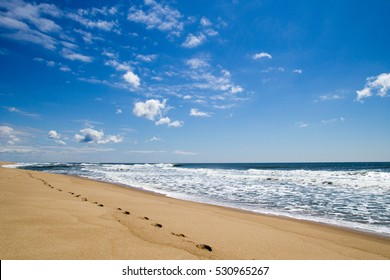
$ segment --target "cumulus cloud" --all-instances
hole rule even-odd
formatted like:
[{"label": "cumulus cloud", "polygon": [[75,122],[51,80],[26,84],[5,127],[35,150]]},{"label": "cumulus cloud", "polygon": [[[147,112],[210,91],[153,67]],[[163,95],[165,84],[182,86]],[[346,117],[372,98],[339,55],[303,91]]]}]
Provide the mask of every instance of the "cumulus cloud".
[{"label": "cumulus cloud", "polygon": [[7,144],[12,145],[17,144],[15,143],[20,142],[20,139],[16,136],[17,132],[11,127],[7,126],[0,126],[0,139],[4,140]]},{"label": "cumulus cloud", "polygon": [[165,109],[166,104],[166,100],[161,101],[156,99],[151,99],[144,102],[139,102],[135,103],[133,110],[133,114],[138,117],[144,117],[149,120],[153,121],[157,118],[155,117],[159,117],[161,118],[163,110]]},{"label": "cumulus cloud", "polygon": [[60,139],[60,134],[59,134],[54,130],[50,130],[48,133],[48,138],[53,139]]},{"label": "cumulus cloud", "polygon": [[206,41],[206,37],[202,34],[197,35],[199,36],[192,35],[194,34],[189,34],[186,39],[182,46],[186,48],[194,48],[199,46],[205,42]]},{"label": "cumulus cloud", "polygon": [[131,71],[127,71],[123,76],[124,80],[129,83],[132,87],[137,88],[140,86],[140,78],[135,74]]},{"label": "cumulus cloud", "polygon": [[76,142],[94,144],[100,144],[115,143],[119,143],[123,141],[123,139],[121,136],[109,135],[105,138],[104,133],[102,130],[98,131],[91,128],[86,128],[81,130],[80,131],[81,134],[75,134],[74,139]]},{"label": "cumulus cloud", "polygon": [[154,123],[157,125],[166,125],[169,127],[179,127],[183,126],[183,121],[173,121],[168,117],[163,117],[163,114],[166,109],[166,100],[161,101],[155,99],[151,99],[144,102],[139,102],[135,103],[133,110],[133,114],[139,117],[143,117],[149,120],[154,121],[158,118],[158,120]]},{"label": "cumulus cloud", "polygon": [[356,91],[358,101],[363,102],[363,99],[372,96],[376,91],[376,95],[381,97],[385,97],[387,96],[390,89],[390,73],[383,73],[377,76],[369,77],[366,79],[367,81],[363,89],[361,90]]},{"label": "cumulus cloud", "polygon": [[127,19],[130,21],[146,25],[146,29],[156,29],[163,32],[168,32],[172,35],[179,36],[185,25],[179,20],[183,17],[180,12],[172,8],[167,5],[163,5],[149,0],[148,1],[144,1],[145,5],[144,7],[140,8],[134,6],[130,8]]},{"label": "cumulus cloud", "polygon": [[159,126],[160,125],[167,125],[168,127],[172,127],[176,128],[184,126],[182,121],[173,121],[168,117],[164,117],[159,119],[155,124]]},{"label": "cumulus cloud", "polygon": [[58,133],[54,130],[50,130],[48,133],[48,137],[49,139],[53,139],[56,143],[62,145],[66,145],[66,143],[60,139],[61,137],[59,133]]},{"label": "cumulus cloud", "polygon": [[190,116],[197,117],[211,117],[211,113],[205,112],[198,111],[200,110],[196,108],[191,108],[190,112]]},{"label": "cumulus cloud", "polygon": [[272,57],[269,53],[263,52],[259,53],[258,53],[252,56],[253,61],[254,60],[257,60],[265,58],[272,59]]}]

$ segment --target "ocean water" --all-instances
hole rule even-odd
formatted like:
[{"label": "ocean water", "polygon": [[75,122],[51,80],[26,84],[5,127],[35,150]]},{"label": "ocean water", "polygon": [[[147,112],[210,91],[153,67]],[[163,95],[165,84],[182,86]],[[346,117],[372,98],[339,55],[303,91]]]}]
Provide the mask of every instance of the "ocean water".
[{"label": "ocean water", "polygon": [[386,163],[235,163],[213,164],[136,164],[101,163],[21,163],[10,166],[18,168],[63,174],[75,175],[92,179],[121,184],[127,186],[151,191],[175,198],[236,208],[260,213],[283,216],[335,225],[383,235],[390,236],[390,162]]}]

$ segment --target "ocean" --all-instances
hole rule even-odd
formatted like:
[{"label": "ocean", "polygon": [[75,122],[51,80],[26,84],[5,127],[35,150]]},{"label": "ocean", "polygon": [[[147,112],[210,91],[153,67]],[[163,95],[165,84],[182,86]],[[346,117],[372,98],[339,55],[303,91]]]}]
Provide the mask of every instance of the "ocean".
[{"label": "ocean", "polygon": [[175,198],[241,209],[258,213],[288,217],[339,226],[386,236],[390,236],[390,162],[369,162],[360,163],[223,163],[141,164],[113,163],[17,163],[9,167],[72,175],[113,183],[154,192]]}]

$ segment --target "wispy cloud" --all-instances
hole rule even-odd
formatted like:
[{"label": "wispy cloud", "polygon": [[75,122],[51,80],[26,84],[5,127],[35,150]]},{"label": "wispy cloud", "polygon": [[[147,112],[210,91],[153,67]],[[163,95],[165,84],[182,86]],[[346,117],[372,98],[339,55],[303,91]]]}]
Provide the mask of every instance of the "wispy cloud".
[{"label": "wispy cloud", "polygon": [[131,151],[127,151],[124,153],[129,153],[142,154],[146,154],[161,153],[166,153],[166,151],[162,150],[157,151],[151,150],[135,150]]},{"label": "wispy cloud", "polygon": [[303,72],[303,70],[301,69],[296,69],[292,70],[292,72],[298,74],[302,74]]},{"label": "wispy cloud", "polygon": [[33,113],[31,113],[27,112],[15,107],[11,107],[3,106],[3,108],[7,110],[9,112],[18,114],[26,117],[38,119],[41,118],[41,115]]},{"label": "wispy cloud", "polygon": [[175,150],[174,153],[174,154],[181,155],[190,156],[197,155],[197,153],[193,152],[179,150]]},{"label": "wispy cloud", "polygon": [[93,57],[87,56],[82,54],[76,53],[69,49],[65,49],[67,48],[63,49],[61,53],[63,57],[69,60],[74,61],[76,60],[79,61],[88,63],[93,61]]},{"label": "wispy cloud", "polygon": [[296,122],[295,125],[300,128],[304,128],[309,127],[309,124],[305,122]]},{"label": "wispy cloud", "polygon": [[31,3],[27,3],[21,0],[17,1],[1,1],[0,4],[1,11],[0,12],[0,26],[6,30],[0,36],[15,40],[28,42],[40,45],[45,48],[51,50],[56,49],[57,41],[49,34],[61,32],[62,28],[51,19],[56,18],[62,14],[60,10],[55,5],[42,3],[41,4]]}]

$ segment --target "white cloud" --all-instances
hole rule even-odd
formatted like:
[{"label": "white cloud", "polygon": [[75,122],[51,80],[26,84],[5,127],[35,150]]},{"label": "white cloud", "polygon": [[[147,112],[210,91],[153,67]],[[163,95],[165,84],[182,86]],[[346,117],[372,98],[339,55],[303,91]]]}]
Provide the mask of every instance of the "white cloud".
[{"label": "white cloud", "polygon": [[383,73],[377,76],[369,77],[366,79],[367,81],[364,88],[361,90],[356,91],[357,95],[357,100],[363,102],[362,100],[365,98],[372,96],[374,91],[376,91],[376,95],[381,97],[385,97],[387,96],[390,89],[390,73]]},{"label": "white cloud", "polygon": [[59,70],[65,72],[70,72],[71,70],[68,66],[64,65],[60,67]]},{"label": "white cloud", "polygon": [[53,139],[60,139],[60,134],[59,134],[54,130],[50,130],[48,133],[48,138]]},{"label": "white cloud", "polygon": [[137,54],[136,59],[144,62],[150,62],[154,61],[157,57],[157,55],[138,55]]},{"label": "white cloud", "polygon": [[304,122],[298,122],[294,124],[300,128],[305,128],[309,126],[309,124]]},{"label": "white cloud", "polygon": [[131,71],[127,71],[123,76],[124,80],[129,83],[132,87],[137,88],[140,86],[140,78],[135,74]]},{"label": "white cloud", "polygon": [[123,110],[119,108],[115,110],[117,111],[114,113],[118,114],[122,114],[123,112]]},{"label": "white cloud", "polygon": [[344,122],[345,120],[345,118],[343,117],[338,117],[340,118],[335,118],[327,120],[322,120],[321,123],[325,125],[339,122]]},{"label": "white cloud", "polygon": [[238,93],[245,91],[244,90],[241,86],[232,86],[231,91],[230,89],[231,93],[235,94]]},{"label": "white cloud", "polygon": [[156,125],[165,125],[165,124],[169,125],[171,122],[170,118],[168,117],[163,117],[165,118],[160,118],[156,123]]},{"label": "white cloud", "polygon": [[32,113],[26,112],[20,109],[15,107],[11,107],[3,106],[6,110],[12,113],[15,113],[23,116],[37,119],[41,117],[39,114]]},{"label": "white cloud", "polygon": [[145,1],[145,11],[140,8],[132,7],[130,8],[129,13],[127,19],[134,22],[138,23],[145,24],[147,29],[156,29],[163,32],[168,32],[172,35],[179,36],[185,25],[179,20],[183,17],[180,12],[176,10],[171,8],[167,5],[158,4],[154,1]]},{"label": "white cloud", "polygon": [[139,102],[135,103],[135,105],[133,109],[133,113],[138,117],[144,117],[148,119],[149,120],[153,121],[157,118],[155,117],[159,117],[161,118],[163,110],[165,109],[166,104],[166,100],[160,101],[161,100],[151,99],[144,102]]},{"label": "white cloud", "polygon": [[272,59],[272,57],[269,53],[263,52],[259,53],[258,53],[252,56],[252,59],[257,60],[264,58],[267,58]]},{"label": "white cloud", "polygon": [[184,124],[184,122],[182,121],[175,120],[177,121],[171,121],[168,125],[168,127],[172,127],[177,128],[182,127]]},{"label": "white cloud", "polygon": [[152,137],[152,138],[145,141],[146,143],[151,142],[156,142],[161,141],[163,140],[159,137],[154,137],[156,136]]},{"label": "white cloud", "polygon": [[202,17],[200,21],[200,24],[205,27],[211,26],[212,24],[210,20],[205,17]]},{"label": "white cloud", "polygon": [[202,112],[200,111],[196,108],[191,108],[189,116],[190,114],[190,116],[199,117],[211,117],[211,113],[206,112]]},{"label": "white cloud", "polygon": [[145,154],[160,153],[165,153],[166,151],[161,150],[161,151],[145,150],[135,150],[133,151],[127,151],[124,153],[134,153]]},{"label": "white cloud", "polygon": [[292,70],[292,72],[298,74],[302,74],[303,72],[303,70],[301,69],[296,69]]},{"label": "white cloud", "polygon": [[206,37],[202,34],[201,34],[197,36],[193,35],[194,34],[189,34],[186,39],[182,46],[186,48],[194,48],[199,46],[205,42],[206,41]]},{"label": "white cloud", "polygon": [[124,139],[120,136],[110,135],[106,137],[104,137],[104,132],[102,131],[98,131],[91,128],[86,128],[82,130],[80,130],[81,135],[77,134],[73,137],[76,142],[84,143],[97,144],[118,143],[122,142],[123,140]]},{"label": "white cloud", "polygon": [[197,69],[202,68],[209,67],[209,65],[207,61],[203,59],[197,58],[192,58],[185,61],[185,63],[193,69]]},{"label": "white cloud", "polygon": [[174,153],[174,154],[183,155],[189,155],[187,156],[197,155],[197,153],[186,151],[179,150],[175,150]]},{"label": "white cloud", "polygon": [[5,140],[7,144],[12,145],[17,144],[15,143],[20,142],[20,139],[16,136],[17,132],[11,127],[7,126],[0,126],[0,139],[1,139]]},{"label": "white cloud", "polygon": [[[115,7],[110,8],[104,7],[100,9],[95,7],[88,9],[79,9],[75,12],[70,12],[66,14],[67,17],[79,23],[85,27],[91,29],[95,28],[100,30],[107,31],[117,31],[116,28],[118,25],[117,21],[113,20],[110,21],[105,19],[117,15],[117,8]],[[95,18],[98,16],[103,16],[105,20],[99,18]]]},{"label": "white cloud", "polygon": [[125,62],[120,62],[117,60],[113,59],[105,62],[105,65],[110,66],[116,69],[116,71],[132,71],[131,67]]},{"label": "white cloud", "polygon": [[343,99],[344,97],[338,94],[330,94],[328,95],[322,95],[319,97],[320,101],[327,101],[334,100]]},{"label": "white cloud", "polygon": [[16,1],[0,1],[0,26],[7,30],[1,33],[3,37],[19,41],[24,41],[40,45],[45,48],[52,50],[56,48],[57,41],[48,34],[51,33],[58,33],[62,31],[62,28],[51,19],[50,19],[45,16],[57,17],[61,15],[61,11],[53,4],[45,4],[27,3],[21,0]]},{"label": "white cloud", "polygon": [[163,118],[159,118],[161,119],[154,124],[159,125],[167,125],[168,127],[172,127],[176,128],[181,127],[183,126],[183,122],[181,121],[172,121],[169,117],[165,117]]},{"label": "white cloud", "polygon": [[283,67],[268,67],[268,68],[261,71],[262,73],[277,72],[284,72],[285,70],[285,68]]},{"label": "white cloud", "polygon": [[48,137],[49,139],[53,139],[56,143],[62,145],[66,145],[66,143],[59,138],[61,138],[60,134],[59,134],[54,130],[50,130],[48,133]]},{"label": "white cloud", "polygon": [[63,57],[69,60],[75,61],[76,60],[89,63],[93,61],[93,58],[89,56],[84,55],[76,53],[69,49],[63,49],[61,53]]}]

